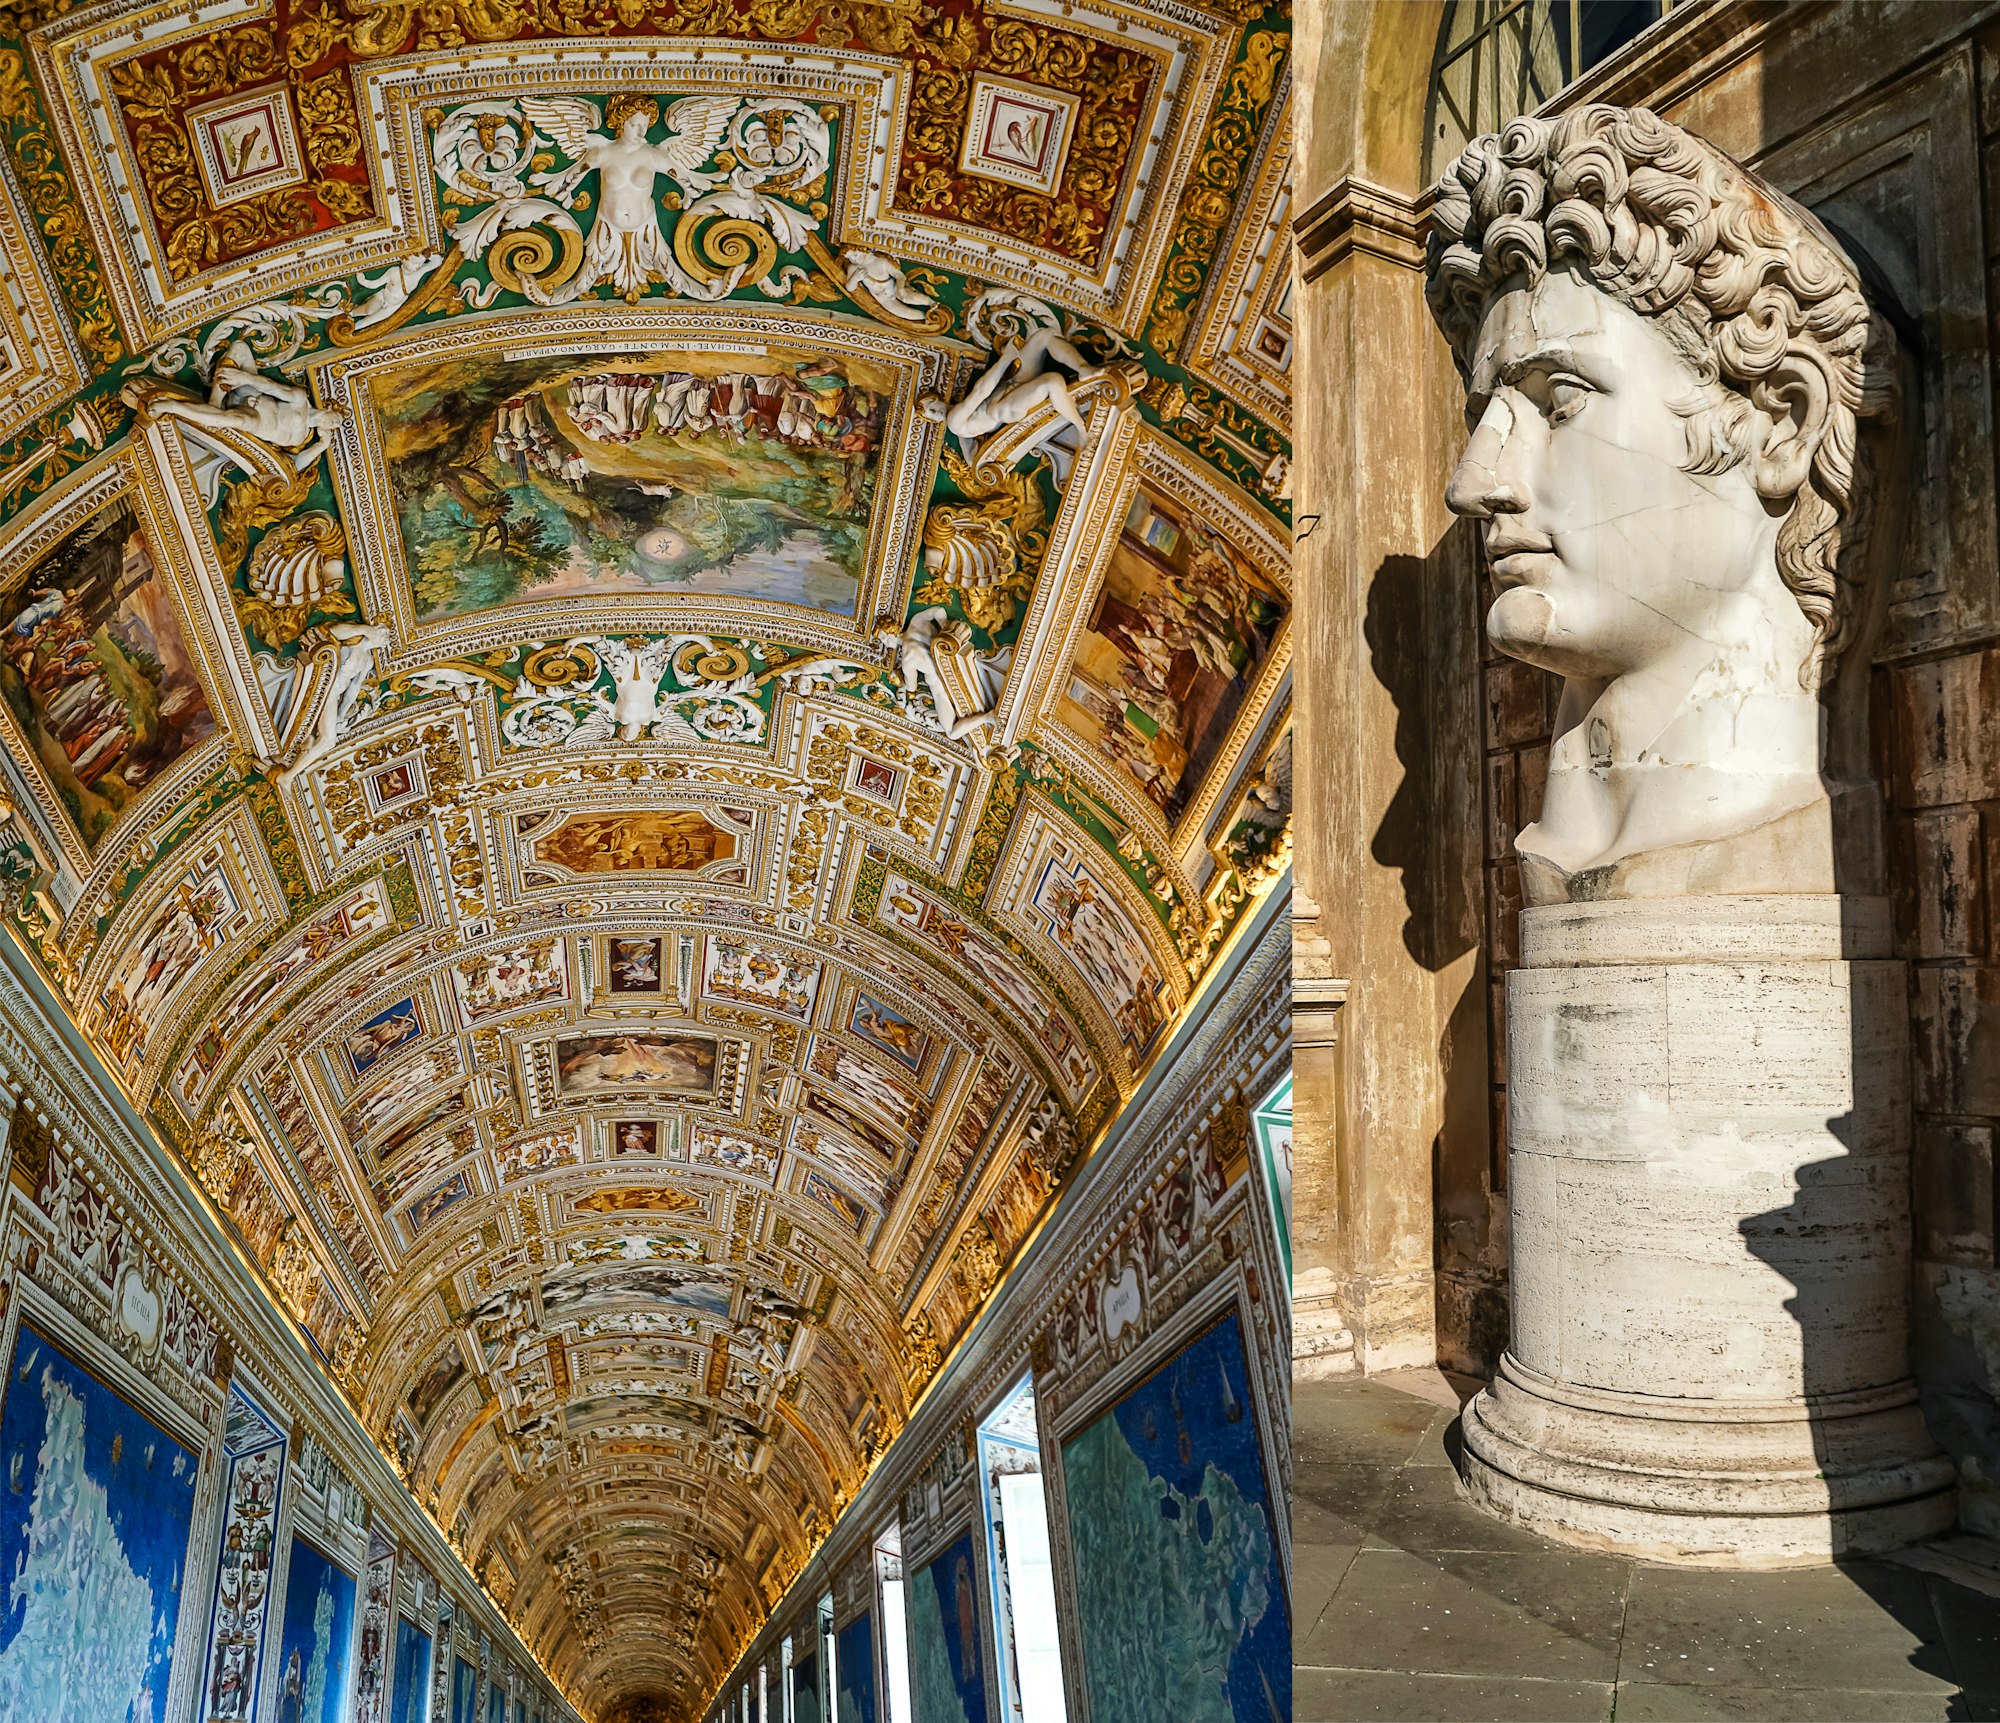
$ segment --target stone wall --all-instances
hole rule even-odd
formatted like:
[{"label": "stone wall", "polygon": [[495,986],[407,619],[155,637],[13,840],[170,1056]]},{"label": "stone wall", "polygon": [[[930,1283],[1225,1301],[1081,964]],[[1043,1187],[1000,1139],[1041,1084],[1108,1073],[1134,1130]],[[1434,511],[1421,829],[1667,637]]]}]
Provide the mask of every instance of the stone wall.
[{"label": "stone wall", "polygon": [[1994,1129],[2000,1114],[2000,875],[2000,649],[1988,646],[1878,673],[1885,734],[1877,742],[1893,797],[1890,851],[1898,949],[1911,962],[1917,1365],[1934,1434],[1961,1459],[1961,1516],[1969,1526],[2000,1534],[2000,1279],[1995,1250]]}]

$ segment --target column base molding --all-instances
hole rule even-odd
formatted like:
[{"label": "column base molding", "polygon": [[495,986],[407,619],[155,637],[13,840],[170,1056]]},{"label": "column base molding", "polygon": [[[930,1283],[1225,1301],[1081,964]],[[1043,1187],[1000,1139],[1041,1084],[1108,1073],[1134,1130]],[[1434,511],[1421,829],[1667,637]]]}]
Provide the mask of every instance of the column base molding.
[{"label": "column base molding", "polygon": [[1859,1392],[1768,1404],[1659,1398],[1558,1384],[1509,1355],[1492,1383],[1464,1409],[1465,1481],[1470,1498],[1498,1517],[1564,1544],[1670,1564],[1748,1569],[1783,1568],[1890,1550],[1948,1531],[1954,1520],[1954,1467],[1929,1441],[1911,1380]]}]

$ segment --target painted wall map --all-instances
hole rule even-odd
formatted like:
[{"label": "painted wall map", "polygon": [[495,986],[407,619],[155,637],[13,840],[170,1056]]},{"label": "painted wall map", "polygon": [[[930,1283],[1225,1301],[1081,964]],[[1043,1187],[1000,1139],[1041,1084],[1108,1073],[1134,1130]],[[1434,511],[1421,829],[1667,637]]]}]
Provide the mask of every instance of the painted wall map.
[{"label": "painted wall map", "polygon": [[93,848],[125,808],[185,754],[215,734],[216,722],[188,651],[176,613],[130,504],[121,498],[73,529],[0,600],[0,694],[87,846]]},{"label": "painted wall map", "polygon": [[838,1679],[834,1723],[876,1723],[877,1711],[872,1615],[863,1613],[838,1632],[835,1663]]},{"label": "painted wall map", "polygon": [[355,1615],[356,1581],[304,1539],[293,1539],[279,1652],[279,1674],[276,1723],[342,1723]]},{"label": "painted wall map", "polygon": [[1252,678],[1269,653],[1288,613],[1288,600],[1219,537],[1177,505],[1144,490],[1135,498],[1077,650],[1059,712],[1063,721],[1123,770],[1171,820],[1190,803],[1244,703]]},{"label": "painted wall map", "polygon": [[418,619],[437,620],[530,598],[666,592],[775,600],[849,617],[855,613],[874,498],[874,469],[894,377],[864,362],[746,347],[742,350],[516,359],[490,354],[458,357],[388,379],[381,385],[383,442]]},{"label": "painted wall map", "polygon": [[1232,1311],[1063,1447],[1063,1465],[1077,1581],[1084,1675],[1094,1717],[1172,1717],[1179,1723],[1231,1723],[1231,1719],[1285,1719],[1291,1715],[1291,1636],[1274,1517],[1248,1384],[1242,1331]]},{"label": "painted wall map", "polygon": [[396,1622],[396,1643],[392,1679],[390,1723],[423,1723],[430,1682],[431,1640],[407,1618],[399,1616]]},{"label": "painted wall map", "polygon": [[979,1612],[981,1604],[972,1534],[968,1531],[913,1577],[906,1590],[911,1672],[911,1694],[916,1723],[985,1723],[988,1715]]},{"label": "painted wall map", "polygon": [[0,1613],[0,1717],[86,1723],[109,1717],[140,1723],[163,1723],[198,1469],[195,1456],[36,1330],[20,1325],[0,1407],[0,1459],[8,1484],[0,1496],[0,1576],[5,1576],[4,1613]]}]

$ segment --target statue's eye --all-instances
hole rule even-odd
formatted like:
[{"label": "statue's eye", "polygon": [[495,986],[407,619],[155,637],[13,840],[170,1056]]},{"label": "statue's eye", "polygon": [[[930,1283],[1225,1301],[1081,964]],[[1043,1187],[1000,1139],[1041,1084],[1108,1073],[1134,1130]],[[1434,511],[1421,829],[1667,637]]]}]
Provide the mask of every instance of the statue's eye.
[{"label": "statue's eye", "polygon": [[1546,386],[1548,416],[1552,425],[1565,422],[1581,409],[1592,391],[1589,386],[1572,377],[1556,375],[1547,378]]}]

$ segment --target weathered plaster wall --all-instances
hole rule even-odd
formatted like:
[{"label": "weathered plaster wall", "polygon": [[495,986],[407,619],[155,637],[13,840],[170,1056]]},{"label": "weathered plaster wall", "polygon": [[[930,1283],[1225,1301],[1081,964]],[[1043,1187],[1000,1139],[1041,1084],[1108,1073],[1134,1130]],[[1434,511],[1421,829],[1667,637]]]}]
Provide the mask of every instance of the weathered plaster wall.
[{"label": "weathered plaster wall", "polygon": [[[1299,137],[1297,411],[1303,424],[1295,476],[1300,706],[1297,1001],[1299,1013],[1298,1367],[1305,1372],[1427,1363],[1466,1326],[1485,1286],[1466,1266],[1491,1250],[1493,1209],[1483,1194],[1489,1135],[1479,833],[1478,642],[1469,550],[1443,507],[1440,481],[1458,414],[1452,369],[1423,302],[1420,187],[1423,81],[1442,6],[1322,7],[1299,53],[1306,127]],[[1434,1234],[1439,1188],[1451,1191],[1452,1246],[1440,1253]]]}]

